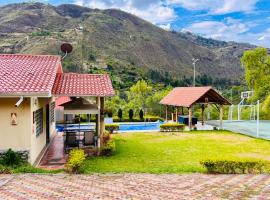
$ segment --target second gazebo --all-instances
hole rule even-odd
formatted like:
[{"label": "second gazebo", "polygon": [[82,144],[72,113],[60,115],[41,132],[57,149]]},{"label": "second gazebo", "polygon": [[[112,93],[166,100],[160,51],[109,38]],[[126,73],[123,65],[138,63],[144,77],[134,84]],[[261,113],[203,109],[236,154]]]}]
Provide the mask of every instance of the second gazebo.
[{"label": "second gazebo", "polygon": [[196,104],[200,104],[202,109],[202,120],[204,123],[204,111],[205,107],[209,104],[213,104],[216,105],[219,110],[220,114],[220,129],[222,129],[223,111],[223,105],[231,105],[231,103],[225,98],[210,86],[206,86],[208,87],[179,87],[175,88],[165,97],[159,103],[166,106],[166,122],[168,119],[168,106],[173,106],[175,109],[176,116],[177,116],[177,112],[179,107],[184,107],[188,108],[189,111],[188,120],[189,127],[191,130],[192,126],[192,107]]}]

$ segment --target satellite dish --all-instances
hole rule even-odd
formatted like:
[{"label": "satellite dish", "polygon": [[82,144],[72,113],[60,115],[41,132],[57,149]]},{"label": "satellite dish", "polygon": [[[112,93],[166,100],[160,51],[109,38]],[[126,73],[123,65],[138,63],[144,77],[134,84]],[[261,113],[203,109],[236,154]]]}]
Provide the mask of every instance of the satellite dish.
[{"label": "satellite dish", "polygon": [[63,43],[60,48],[61,48],[61,51],[66,54],[64,56],[62,59],[64,59],[67,55],[68,54],[72,52],[73,48],[71,44],[69,43]]}]

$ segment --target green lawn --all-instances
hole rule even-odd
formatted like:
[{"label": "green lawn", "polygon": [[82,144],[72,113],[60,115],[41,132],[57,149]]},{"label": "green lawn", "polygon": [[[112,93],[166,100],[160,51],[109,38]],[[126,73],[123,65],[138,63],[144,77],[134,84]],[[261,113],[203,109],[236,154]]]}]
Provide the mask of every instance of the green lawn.
[{"label": "green lawn", "polygon": [[116,143],[116,152],[111,157],[100,157],[88,159],[85,163],[83,169],[85,173],[99,172],[103,173],[108,172],[116,173],[123,172],[157,173],[173,173],[196,172],[205,172],[205,169],[200,165],[200,161],[204,159],[211,158],[258,158],[266,160],[270,160],[270,142],[224,131],[197,131],[195,132],[190,132],[173,134],[167,133],[127,133],[114,135],[114,139]]}]

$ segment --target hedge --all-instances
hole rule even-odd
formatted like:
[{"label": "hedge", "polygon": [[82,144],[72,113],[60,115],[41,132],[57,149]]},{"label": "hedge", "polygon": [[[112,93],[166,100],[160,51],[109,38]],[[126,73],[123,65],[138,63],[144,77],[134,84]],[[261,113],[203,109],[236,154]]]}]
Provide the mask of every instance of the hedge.
[{"label": "hedge", "polygon": [[160,131],[163,132],[176,132],[183,131],[185,127],[185,125],[183,124],[174,124],[166,123],[168,124],[164,124],[160,125]]},{"label": "hedge", "polygon": [[116,131],[119,131],[119,126],[120,128],[119,124],[106,124],[105,126],[105,130],[106,130],[111,134],[112,134]]},{"label": "hedge", "polygon": [[208,159],[200,162],[207,170],[208,173],[223,174],[252,174],[265,173],[269,173],[270,166],[268,161],[261,160],[257,159],[241,159],[237,160],[229,159]]},{"label": "hedge", "polygon": [[153,122],[160,121],[164,121],[164,119],[160,117],[150,116],[152,117],[144,117],[144,119],[136,118],[131,119],[127,118],[123,118],[121,119],[117,117],[115,117],[113,118],[113,122]]}]

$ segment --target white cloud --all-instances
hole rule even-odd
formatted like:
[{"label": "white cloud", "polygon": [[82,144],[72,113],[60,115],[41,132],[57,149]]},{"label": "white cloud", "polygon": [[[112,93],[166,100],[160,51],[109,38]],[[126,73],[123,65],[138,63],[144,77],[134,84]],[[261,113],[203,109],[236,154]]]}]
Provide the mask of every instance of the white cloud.
[{"label": "white cloud", "polygon": [[209,38],[231,41],[235,39],[238,35],[246,32],[250,29],[248,25],[241,22],[232,18],[226,18],[225,20],[221,22],[217,21],[205,21],[191,24],[190,26],[185,29]]},{"label": "white cloud", "polygon": [[171,24],[169,23],[167,24],[162,24],[158,26],[163,29],[168,31],[171,30]]},{"label": "white cloud", "polygon": [[174,11],[174,9],[165,4],[160,0],[76,0],[75,3],[79,5],[86,6],[93,8],[105,9],[114,8],[120,9],[127,12],[131,13],[149,21],[155,24],[162,24],[167,23],[175,19],[176,19],[177,15]]},{"label": "white cloud", "polygon": [[226,18],[225,20],[221,21],[206,21],[195,23],[192,24],[184,29],[181,30],[184,31],[189,31],[196,34],[209,38],[220,40],[229,41],[234,41],[254,44],[260,46],[270,47],[270,28],[262,32],[258,33],[254,33],[250,32],[250,30],[254,24],[250,23],[244,23],[239,20],[238,20],[231,18]]},{"label": "white cloud", "polygon": [[248,12],[252,11],[257,8],[256,7],[256,3],[260,0],[167,0],[169,4],[171,4],[177,6],[181,6],[187,9],[192,10],[205,10],[209,11],[210,14],[223,14],[235,12]]}]

